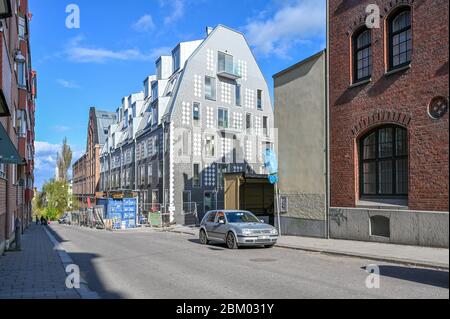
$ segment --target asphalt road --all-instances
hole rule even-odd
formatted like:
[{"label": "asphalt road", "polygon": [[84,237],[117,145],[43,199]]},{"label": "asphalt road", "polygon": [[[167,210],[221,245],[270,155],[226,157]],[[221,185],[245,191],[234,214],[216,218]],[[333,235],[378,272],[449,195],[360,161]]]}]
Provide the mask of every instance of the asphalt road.
[{"label": "asphalt road", "polygon": [[[103,298],[169,298],[182,299],[215,298],[282,299],[320,298],[340,299],[345,298],[449,298],[449,273],[445,272],[380,263],[361,259],[323,255],[280,248],[265,249],[259,248],[251,248],[232,251],[220,245],[206,246],[200,245],[195,237],[187,235],[143,230],[128,232],[108,232],[68,226],[52,225],[55,237],[60,241],[80,269],[90,288],[95,291]],[[381,268],[380,289],[367,289],[366,284],[367,273],[364,268],[375,263]]]}]

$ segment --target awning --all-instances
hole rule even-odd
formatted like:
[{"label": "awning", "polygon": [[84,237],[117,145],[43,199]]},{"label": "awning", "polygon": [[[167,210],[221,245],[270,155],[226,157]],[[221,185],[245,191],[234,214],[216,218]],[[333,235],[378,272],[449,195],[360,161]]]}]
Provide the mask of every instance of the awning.
[{"label": "awning", "polygon": [[0,124],[0,163],[11,164],[23,164],[25,163],[24,159],[20,156],[16,148],[10,139],[7,133],[2,124]]}]

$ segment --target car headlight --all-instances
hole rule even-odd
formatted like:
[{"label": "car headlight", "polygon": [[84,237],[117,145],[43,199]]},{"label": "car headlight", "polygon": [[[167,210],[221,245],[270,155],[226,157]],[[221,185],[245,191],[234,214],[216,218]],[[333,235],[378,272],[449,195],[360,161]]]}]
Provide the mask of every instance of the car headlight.
[{"label": "car headlight", "polygon": [[271,230],[271,234],[274,235],[278,235],[278,230],[274,228]]},{"label": "car headlight", "polygon": [[242,233],[244,236],[248,236],[252,235],[252,230],[250,229],[244,229],[243,228]]}]

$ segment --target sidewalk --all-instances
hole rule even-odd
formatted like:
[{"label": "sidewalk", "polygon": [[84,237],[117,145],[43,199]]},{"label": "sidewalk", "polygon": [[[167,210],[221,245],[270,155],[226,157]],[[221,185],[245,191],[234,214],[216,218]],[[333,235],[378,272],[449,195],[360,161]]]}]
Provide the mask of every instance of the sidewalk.
[{"label": "sidewalk", "polygon": [[66,276],[61,259],[55,249],[53,244],[46,233],[43,226],[38,226],[34,225],[26,231],[22,238],[22,251],[18,252],[7,252],[5,256],[0,256],[0,299],[80,299],[80,295],[77,291],[68,289],[65,284]]},{"label": "sidewalk", "polygon": [[[327,254],[361,258],[385,262],[421,267],[445,270],[449,270],[449,249],[432,248],[413,246],[406,246],[380,243],[327,239],[287,236],[282,236],[277,243],[277,247]],[[198,236],[198,229],[193,227],[175,226],[168,231]]]}]

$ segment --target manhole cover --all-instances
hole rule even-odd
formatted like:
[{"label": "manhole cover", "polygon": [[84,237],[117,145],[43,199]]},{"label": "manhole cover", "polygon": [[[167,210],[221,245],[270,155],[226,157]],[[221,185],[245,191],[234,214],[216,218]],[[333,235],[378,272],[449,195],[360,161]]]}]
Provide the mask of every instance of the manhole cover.
[{"label": "manhole cover", "polygon": [[249,261],[259,263],[276,262],[278,260],[276,259],[267,259],[261,258],[259,259],[252,259]]}]

